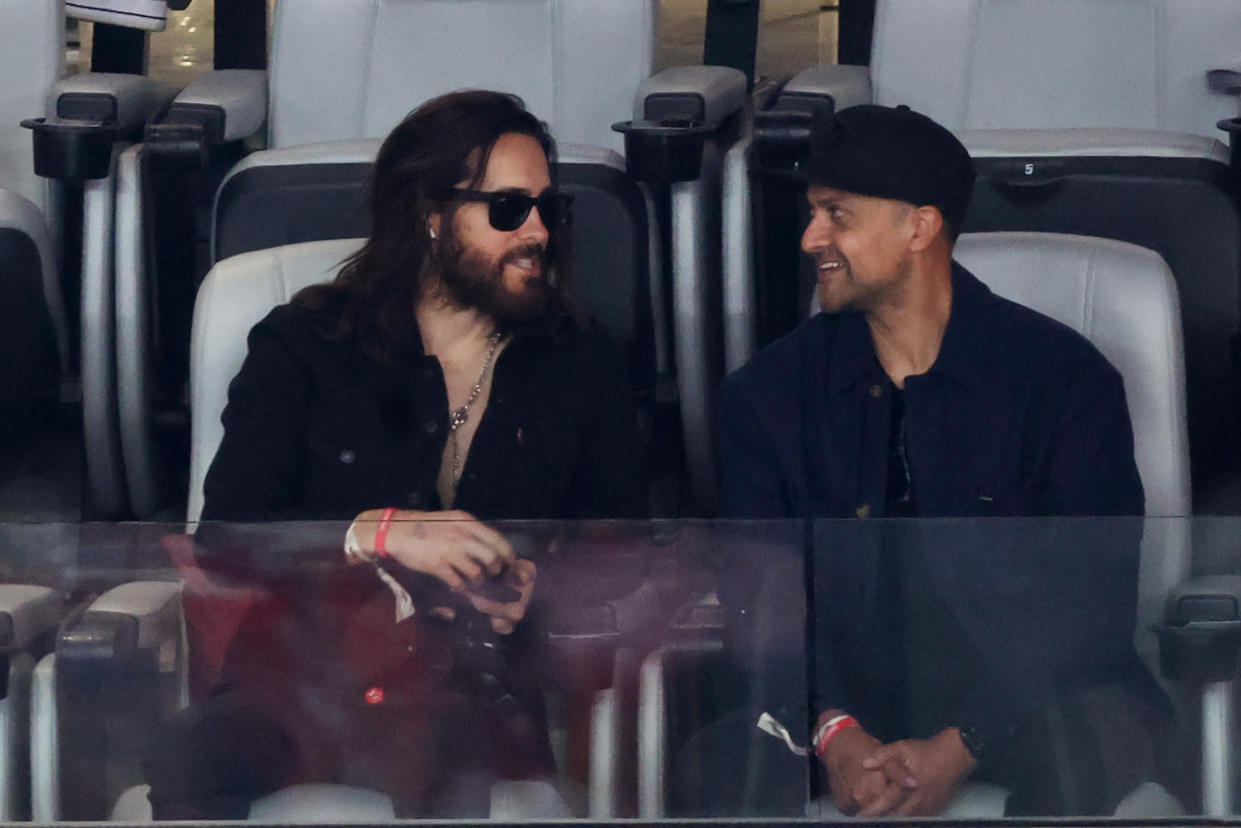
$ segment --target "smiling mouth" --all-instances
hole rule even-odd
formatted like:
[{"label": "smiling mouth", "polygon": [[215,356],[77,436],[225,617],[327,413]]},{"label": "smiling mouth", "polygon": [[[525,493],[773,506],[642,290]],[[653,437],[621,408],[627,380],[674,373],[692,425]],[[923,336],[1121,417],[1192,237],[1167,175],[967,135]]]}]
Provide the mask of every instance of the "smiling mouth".
[{"label": "smiling mouth", "polygon": [[821,260],[816,262],[817,270],[820,277],[824,277],[836,272],[844,269],[845,265],[844,261],[832,260]]},{"label": "smiling mouth", "polygon": [[546,255],[542,249],[537,248],[514,251],[505,257],[502,264],[506,267],[514,268],[527,280],[542,278],[545,270]]}]

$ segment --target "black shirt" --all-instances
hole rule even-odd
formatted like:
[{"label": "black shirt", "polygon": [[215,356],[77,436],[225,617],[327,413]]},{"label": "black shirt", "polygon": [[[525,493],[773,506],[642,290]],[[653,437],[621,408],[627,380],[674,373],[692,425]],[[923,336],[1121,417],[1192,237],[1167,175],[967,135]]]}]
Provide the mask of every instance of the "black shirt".
[{"label": "black shirt", "polygon": [[[313,311],[294,303],[276,308],[250,332],[248,357],[231,385],[223,419],[225,434],[205,480],[203,520],[351,519],[365,509],[388,507],[431,510],[438,504],[435,488],[448,430],[448,401],[439,360],[424,353],[411,315],[411,333],[399,357],[389,365],[371,359],[353,339],[335,341],[321,334],[332,322],[332,309]],[[646,513],[648,495],[642,446],[630,389],[621,360],[597,327],[581,330],[568,319],[514,330],[512,343],[497,357],[489,402],[477,429],[459,483],[455,506],[483,519],[550,519],[636,517]]]}]

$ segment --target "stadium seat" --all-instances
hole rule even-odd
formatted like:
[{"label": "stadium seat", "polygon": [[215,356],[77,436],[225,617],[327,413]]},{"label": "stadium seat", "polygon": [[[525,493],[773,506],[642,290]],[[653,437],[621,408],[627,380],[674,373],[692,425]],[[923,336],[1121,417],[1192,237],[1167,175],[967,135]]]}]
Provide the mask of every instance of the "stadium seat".
[{"label": "stadium seat", "polygon": [[[632,356],[640,393],[654,398],[656,381],[673,376],[672,348],[703,331],[698,304],[690,302],[678,316],[665,305],[664,294],[710,283],[714,248],[712,220],[718,154],[707,147],[699,180],[641,187],[625,175],[621,135],[611,130],[613,122],[682,119],[730,140],[746,102],[744,75],[717,67],[677,67],[652,78],[655,2],[614,3],[607,0],[462,0],[333,0],[275,4],[269,74],[246,70],[213,73],[190,85],[149,133],[142,154],[168,163],[194,163],[265,126],[267,150],[249,155],[224,177],[217,193],[208,187],[213,230],[202,259],[205,266],[237,253],[286,243],[365,235],[361,190],[378,142],[407,112],[435,95],[462,88],[488,88],[517,93],[550,126],[562,150],[559,177],[578,197],[575,210],[581,292]],[[150,263],[142,261],[141,222],[119,221],[117,293],[126,297],[119,311],[118,369],[128,486],[139,516],[160,507],[168,489],[160,484],[152,399],[160,395],[150,366],[186,361],[163,340],[152,346],[146,320],[159,313],[161,330],[183,341],[194,285],[162,285],[158,295],[184,297],[181,308],[151,307]],[[707,387],[707,347],[691,346],[675,362],[685,417],[701,425],[687,428],[704,448],[710,437],[695,404]],[[129,216],[164,210],[140,204],[143,189],[121,184],[135,201],[123,208]],[[680,223],[671,230],[671,253],[665,256],[659,214],[670,212]],[[185,369],[165,372],[163,398],[176,397]],[[710,471],[691,461],[690,469],[709,502]],[[144,165],[134,158],[121,177],[141,175]],[[662,280],[665,259],[671,260],[671,287]],[[691,133],[692,128],[664,126],[664,133]]]},{"label": "stadium seat", "polygon": [[[0,134],[0,250],[7,259],[5,274],[11,282],[4,304],[2,326],[6,353],[21,355],[6,360],[4,418],[27,407],[34,394],[59,399],[58,373],[68,379],[81,363],[84,443],[86,448],[87,512],[97,516],[117,516],[124,508],[112,369],[112,197],[111,156],[119,141],[130,140],[161,101],[159,88],[136,76],[99,73],[65,74],[65,5],[59,1],[45,4],[12,4],[3,11],[4,62],[9,91],[0,100],[4,121]],[[80,293],[71,281],[82,273],[81,314],[68,315],[62,296]],[[76,348],[71,341],[80,335],[68,319],[79,322],[81,342]],[[81,221],[69,220],[80,205]],[[80,246],[81,266],[75,260]]]},{"label": "stadium seat", "polygon": [[[1241,509],[1236,483],[1241,467],[1236,337],[1241,325],[1241,218],[1233,192],[1235,179],[1228,141],[1239,115],[1236,42],[1241,33],[1241,7],[1229,2],[1072,0],[1006,2],[878,0],[871,66],[818,66],[787,82],[771,110],[841,109],[859,103],[906,104],[952,129],[971,152],[980,174],[965,231],[1032,230],[1115,238],[1153,249],[1164,257],[1175,275],[1182,299],[1195,512],[1233,513]],[[725,258],[735,269],[726,282],[731,366],[788,326],[798,307],[786,285],[796,266],[787,254],[759,252],[757,301],[743,259]],[[791,207],[767,207],[764,198],[751,216],[741,195],[724,209],[736,222],[762,222],[757,232],[777,231]],[[784,186],[765,180],[755,187],[783,201]],[[738,176],[746,165],[737,157],[729,168]],[[733,176],[738,193],[750,185]]]},{"label": "stadium seat", "polygon": [[37,395],[56,397],[58,375],[69,368],[69,335],[60,288],[59,224],[49,221],[54,214],[52,186],[33,174],[29,133],[20,127],[21,120],[44,111],[47,92],[63,74],[64,18],[56,3],[40,4],[10,4],[0,11],[0,69],[8,79],[4,96],[0,96],[0,270],[5,276],[4,301],[0,306],[0,348],[5,366],[0,373],[5,391],[0,406],[0,428],[11,429],[27,416]]}]

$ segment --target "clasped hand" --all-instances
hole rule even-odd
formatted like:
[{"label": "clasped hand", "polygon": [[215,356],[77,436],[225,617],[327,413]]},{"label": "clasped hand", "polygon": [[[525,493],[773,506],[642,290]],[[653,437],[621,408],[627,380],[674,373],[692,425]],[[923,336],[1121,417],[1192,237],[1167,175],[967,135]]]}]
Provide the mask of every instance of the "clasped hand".
[{"label": "clasped hand", "polygon": [[[510,634],[524,616],[532,594],[537,571],[533,561],[517,558],[511,545],[504,536],[463,511],[422,512],[424,511],[396,511],[388,527],[384,548],[392,559],[411,570],[434,576],[462,595],[480,612],[490,617],[493,629],[500,634]],[[374,553],[376,531],[382,510],[370,510],[359,515],[354,524],[355,537],[363,550]],[[520,595],[516,600],[505,602],[486,597],[478,590],[485,580],[497,577],[502,585],[516,591]]]},{"label": "clasped hand", "polygon": [[964,746],[955,728],[947,728],[929,739],[907,739],[884,745],[858,726],[839,731],[833,739],[823,757],[835,806],[846,814],[866,817],[897,816],[932,816],[940,814],[950,802],[958,787],[974,769],[976,762]]}]

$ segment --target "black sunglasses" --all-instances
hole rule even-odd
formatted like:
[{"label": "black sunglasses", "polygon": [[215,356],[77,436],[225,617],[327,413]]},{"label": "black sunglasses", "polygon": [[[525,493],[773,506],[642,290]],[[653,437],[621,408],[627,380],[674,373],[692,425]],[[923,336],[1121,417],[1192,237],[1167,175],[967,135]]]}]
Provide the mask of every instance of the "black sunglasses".
[{"label": "black sunglasses", "polygon": [[494,229],[507,232],[515,230],[523,225],[533,208],[537,207],[542,222],[550,230],[568,223],[573,196],[550,189],[535,197],[517,192],[506,191],[490,192],[454,187],[451,197],[457,200],[488,203],[488,220]]}]

